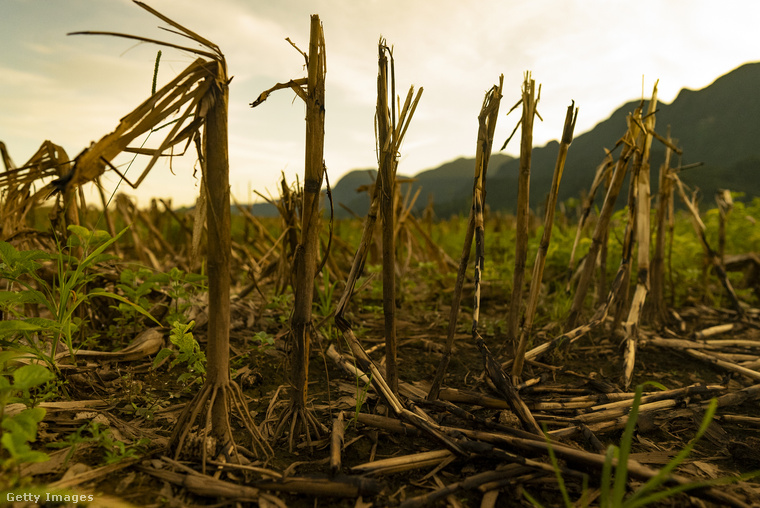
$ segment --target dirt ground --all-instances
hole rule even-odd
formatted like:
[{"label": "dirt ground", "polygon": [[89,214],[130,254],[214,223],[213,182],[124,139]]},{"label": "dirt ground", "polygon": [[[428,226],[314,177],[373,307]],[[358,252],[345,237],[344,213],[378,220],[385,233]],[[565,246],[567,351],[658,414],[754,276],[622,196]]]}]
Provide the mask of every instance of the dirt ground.
[{"label": "dirt ground", "polygon": [[[67,382],[74,399],[102,401],[93,413],[80,409],[49,411],[40,433],[40,443],[52,442],[75,431],[98,413],[124,444],[148,437],[144,452],[103,467],[98,448],[81,443],[66,463],[61,451],[33,472],[35,481],[66,488],[73,493],[95,493],[94,506],[201,506],[256,506],[248,488],[257,487],[274,497],[259,497],[259,506],[445,506],[530,506],[525,492],[549,507],[563,504],[548,453],[503,441],[489,448],[477,437],[465,442],[478,443],[465,458],[452,455],[436,437],[400,422],[375,390],[341,368],[324,353],[335,346],[352,362],[331,321],[314,316],[319,332],[313,346],[310,369],[312,409],[325,430],[309,445],[297,438],[291,451],[286,435],[272,441],[274,458],[247,464],[277,472],[290,479],[271,482],[253,470],[216,471],[216,477],[234,488],[225,495],[214,489],[207,491],[188,480],[199,467],[201,454],[191,449],[175,464],[165,449],[179,413],[198,385],[187,387],[176,382],[180,368],[151,370],[149,360],[104,365],[100,371],[72,374]],[[760,336],[754,311],[739,321],[728,311],[696,305],[679,310],[683,322],[673,320],[659,330],[642,329],[632,387],[625,391],[619,382],[622,370],[621,333],[601,326],[580,340],[527,364],[519,394],[539,423],[544,423],[560,445],[603,456],[606,446],[619,443],[631,402],[616,416],[594,409],[641,383],[655,381],[669,390],[691,387],[687,392],[665,397],[662,403],[641,409],[629,457],[655,472],[665,466],[697,433],[709,397],[719,397],[722,404],[704,436],[675,472],[685,478],[702,481],[760,471],[760,412],[756,380],[696,358],[681,349],[649,343],[656,338],[695,340],[695,332],[717,325],[733,324],[732,330],[709,339],[744,339],[745,345],[722,349],[719,354],[757,355]],[[423,400],[438,364],[446,334],[450,293],[437,287],[407,292],[398,308],[399,367],[403,391],[440,426],[524,438],[519,421],[491,385],[484,371],[482,355],[467,332],[471,324],[470,303],[464,300],[454,350],[444,383],[443,402],[427,403]],[[282,308],[265,308],[257,295],[233,303],[232,356],[233,376],[243,389],[256,422],[270,433],[287,401],[287,339]],[[760,484],[754,479],[667,498],[655,506],[720,506],[736,501],[735,506],[760,505]],[[382,305],[375,292],[357,296],[349,316],[359,339],[377,365],[383,364]],[[506,343],[503,326],[506,307],[498,286],[484,292],[480,325],[485,342],[500,360],[510,359],[513,349]],[[592,506],[598,503],[602,467],[560,455],[565,485],[573,502],[585,495]],[[427,463],[399,470],[383,469],[370,473],[368,463],[425,452],[439,452]],[[339,471],[330,465],[332,422],[343,411],[345,431]],[[560,334],[560,324],[547,322],[537,335],[536,344]],[[273,345],[253,341],[252,331],[265,331],[275,338]],[[549,402],[595,401],[582,407],[562,408]],[[235,437],[244,448],[250,439],[241,430]],[[642,478],[631,478],[629,489],[642,486]],[[204,330],[200,325],[195,336],[204,345]],[[743,400],[728,400],[728,394],[744,393]],[[715,490],[730,497],[729,502],[711,495]],[[386,417],[370,421],[362,415]],[[645,393],[659,391],[647,385]]]}]

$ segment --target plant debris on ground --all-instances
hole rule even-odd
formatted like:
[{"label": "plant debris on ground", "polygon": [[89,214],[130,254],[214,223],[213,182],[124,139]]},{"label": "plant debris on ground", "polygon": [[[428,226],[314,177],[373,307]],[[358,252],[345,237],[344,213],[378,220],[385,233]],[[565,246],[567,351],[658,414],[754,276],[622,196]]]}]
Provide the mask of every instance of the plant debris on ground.
[{"label": "plant debris on ground", "polygon": [[[291,90],[306,102],[307,164],[303,182],[282,182],[276,219],[257,218],[229,196],[226,110],[229,82],[224,55],[215,44],[139,2],[135,2],[203,49],[100,31],[193,52],[198,60],[119,122],[117,128],[71,161],[60,146],[47,140],[27,164],[16,168],[1,143],[6,171],[0,177],[0,487],[2,502],[14,506],[384,506],[750,506],[760,504],[760,355],[760,203],[728,190],[716,197],[716,208],[703,210],[679,178],[677,142],[656,130],[657,89],[630,114],[617,146],[609,148],[581,205],[556,202],[565,158],[571,147],[577,108],[569,106],[551,189],[541,212],[529,200],[533,119],[539,115],[540,87],[527,72],[515,110],[521,109],[519,204],[516,216],[488,212],[486,179],[504,79],[487,91],[480,111],[470,217],[435,218],[431,207],[418,217],[410,213],[417,198],[396,174],[398,155],[423,90],[410,88],[404,103],[396,95],[393,51],[382,38],[378,45],[378,182],[365,190],[372,198],[368,217],[334,221],[326,165],[323,159],[325,35],[318,16],[312,17],[308,52],[291,43],[305,61],[307,76],[276,84],[251,103],[258,108],[274,90]],[[121,193],[111,208],[102,192],[102,207],[87,206],[82,188],[114,168],[112,161],[122,151],[150,156],[137,186],[158,159],[182,144],[197,149],[201,192],[195,209],[181,213],[157,198],[145,211]],[[137,137],[172,126],[155,148],[129,147]],[[667,146],[663,167],[648,167],[652,142]]]}]

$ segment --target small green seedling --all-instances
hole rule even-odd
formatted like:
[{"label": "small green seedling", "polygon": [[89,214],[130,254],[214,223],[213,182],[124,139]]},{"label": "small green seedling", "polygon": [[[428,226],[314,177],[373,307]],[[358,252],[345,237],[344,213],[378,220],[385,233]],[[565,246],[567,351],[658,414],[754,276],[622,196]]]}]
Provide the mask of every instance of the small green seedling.
[{"label": "small green seedling", "polygon": [[189,385],[198,382],[203,382],[206,371],[206,357],[200,346],[190,330],[195,324],[194,320],[187,324],[175,320],[170,337],[170,341],[177,347],[178,351],[168,348],[162,349],[157,355],[153,363],[154,369],[166,358],[170,356],[175,356],[170,365],[170,368],[183,364],[187,370],[178,376],[178,382],[184,384],[190,381]]},{"label": "small green seedling", "polygon": [[[30,392],[55,378],[53,374],[42,365],[32,364],[17,367],[11,364],[20,353],[10,351],[1,351],[0,357],[0,490],[8,489],[20,483],[19,466],[24,463],[43,462],[49,460],[49,456],[43,452],[33,450],[29,444],[36,441],[38,426],[45,416],[46,412],[44,408],[32,407],[33,399]],[[27,407],[14,415],[6,414],[6,405],[15,402],[21,402]]]}]

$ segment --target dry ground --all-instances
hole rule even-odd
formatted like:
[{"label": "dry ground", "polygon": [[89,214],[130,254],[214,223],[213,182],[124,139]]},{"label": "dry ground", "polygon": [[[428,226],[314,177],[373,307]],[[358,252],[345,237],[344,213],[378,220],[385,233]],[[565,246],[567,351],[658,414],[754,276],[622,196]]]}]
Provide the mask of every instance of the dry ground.
[{"label": "dry ground", "polygon": [[[486,506],[495,498],[495,506],[529,506],[524,490],[550,507],[562,504],[553,472],[529,467],[509,474],[508,460],[493,453],[474,453],[470,459],[442,459],[401,472],[363,473],[362,465],[383,459],[445,449],[440,442],[415,430],[394,430],[391,419],[369,425],[358,413],[391,417],[387,404],[369,386],[346,373],[322,353],[338,344],[330,319],[322,326],[312,354],[310,396],[319,419],[330,429],[337,414],[343,410],[346,426],[341,470],[336,473],[330,468],[330,432],[323,433],[310,449],[302,440],[292,452],[285,438],[273,442],[275,458],[259,465],[310,485],[319,478],[326,486],[300,494],[295,483],[269,491],[289,506],[392,506],[491,471],[503,471],[502,477],[480,485],[465,485],[432,506]],[[100,399],[102,404],[90,411],[83,409],[49,411],[40,435],[42,444],[62,439],[97,415],[127,445],[147,436],[150,440],[146,453],[103,467],[102,449],[82,443],[67,463],[59,451],[50,462],[34,466],[35,482],[68,487],[71,493],[96,492],[96,501],[108,505],[119,500],[137,506],[256,505],[239,489],[224,495],[182,482],[190,468],[199,469],[199,455],[183,457],[179,467],[161,459],[177,416],[194,389],[176,383],[181,368],[152,370],[148,360],[103,365],[99,368],[69,376],[69,389],[75,399]],[[562,409],[539,404],[595,396],[597,406],[623,390],[619,383],[622,366],[619,334],[599,329],[569,347],[563,348],[527,366],[524,378],[532,381],[519,392],[539,422],[545,422],[549,431],[566,431],[558,441],[574,448],[602,454],[605,446],[619,442],[627,409],[615,417],[605,414],[596,419],[582,416],[589,408]],[[633,385],[653,380],[672,390],[700,384],[711,388],[693,388],[691,395],[674,395],[663,405],[640,414],[630,457],[653,469],[661,469],[697,432],[707,399],[738,392],[759,382],[688,355],[683,350],[644,343],[639,347]],[[264,422],[267,411],[275,420],[287,397],[286,328],[281,308],[263,309],[260,297],[255,295],[233,304],[232,363],[236,379],[244,388],[257,424]],[[417,403],[442,426],[510,434],[509,428],[519,429],[519,423],[484,377],[482,357],[466,332],[470,326],[467,297],[460,315],[460,332],[445,382],[443,397],[455,405]],[[741,402],[726,402],[690,456],[677,470],[680,475],[701,481],[760,470],[760,413],[755,389]],[[406,293],[399,306],[400,380],[424,393],[437,367],[446,331],[450,293],[431,282]],[[679,310],[684,324],[673,321],[660,330],[644,330],[643,339],[658,337],[694,339],[694,332],[716,325],[734,322],[734,330],[711,339],[744,339],[760,345],[755,313],[736,323],[731,312],[696,305]],[[356,297],[350,318],[365,348],[379,365],[382,361],[382,309],[376,292],[366,291]],[[488,347],[507,359],[512,349],[504,346],[503,323],[506,293],[496,284],[483,293],[481,328]],[[753,480],[719,488],[747,505],[760,504],[760,484]],[[683,494],[660,502],[659,506],[720,506],[702,491],[690,497]],[[588,476],[587,492],[597,504],[600,469],[562,460],[561,464]],[[238,470],[217,473],[218,478],[237,486],[253,485],[262,478],[256,473]],[[581,480],[565,474],[571,500],[580,499],[583,491]],[[276,337],[274,345],[262,347],[250,338],[262,329]],[[547,455],[501,446],[507,451],[549,464]],[[547,322],[538,337],[557,336],[559,325]],[[757,358],[756,346],[731,349]],[[178,480],[173,482],[155,471],[176,471]],[[583,421],[593,433],[574,432]],[[201,325],[195,335],[203,345],[204,331]],[[477,405],[474,395],[487,396]]]}]

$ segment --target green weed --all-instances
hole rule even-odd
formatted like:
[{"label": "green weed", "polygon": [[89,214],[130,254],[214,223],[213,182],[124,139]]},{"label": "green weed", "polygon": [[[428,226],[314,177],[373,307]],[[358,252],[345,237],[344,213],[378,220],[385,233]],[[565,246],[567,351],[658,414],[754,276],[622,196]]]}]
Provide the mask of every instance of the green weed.
[{"label": "green weed", "polygon": [[[637,385],[632,407],[619,446],[611,445],[607,448],[600,481],[600,508],[634,508],[648,505],[690,490],[716,485],[732,483],[745,480],[760,474],[759,472],[737,477],[726,477],[713,480],[692,482],[661,489],[675,468],[682,464],[689,455],[698,441],[703,436],[713,419],[717,408],[717,399],[711,399],[695,437],[653,477],[628,495],[628,461],[644,385]],[[584,481],[583,494],[579,503],[574,503],[570,500],[559,465],[547,434],[546,437],[550,458],[558,483],[565,507],[588,506],[587,488]],[[543,507],[540,503],[525,490],[524,495],[534,507]],[[649,382],[648,384],[661,387],[658,383]],[[618,461],[613,469],[613,460]]]},{"label": "green weed", "polygon": [[[150,310],[151,302],[146,297],[159,288],[159,282],[153,277],[153,273],[149,268],[141,267],[136,270],[125,268],[119,275],[119,283],[115,285],[129,301],[146,311]],[[123,336],[125,331],[134,334],[138,331],[140,324],[140,312],[136,310],[135,306],[119,302],[117,305],[111,307],[118,312],[113,322],[111,335]]]},{"label": "green weed", "polygon": [[[9,319],[0,322],[0,345],[28,353],[46,362],[54,372],[59,373],[56,361],[59,342],[65,345],[73,362],[75,353],[74,338],[84,323],[77,313],[81,306],[95,298],[102,297],[116,300],[158,323],[146,310],[122,296],[109,292],[102,288],[90,288],[97,276],[94,269],[104,262],[111,260],[115,257],[104,252],[125,233],[126,228],[114,237],[103,231],[91,231],[79,226],[72,225],[68,228],[71,233],[66,246],[51,255],[38,250],[19,251],[9,243],[0,242],[0,277],[8,281],[12,289],[8,291],[0,291],[0,308]],[[51,283],[39,274],[45,260],[54,262],[58,272]],[[30,305],[46,309],[51,318],[27,317],[26,307]],[[68,253],[82,251],[81,257],[77,258]],[[52,344],[49,348],[44,347],[45,342]]]},{"label": "green weed", "polygon": [[181,364],[187,371],[179,375],[178,379],[178,383],[191,385],[197,382],[203,382],[205,378],[206,368],[206,357],[200,346],[190,330],[195,324],[194,320],[187,324],[175,321],[170,336],[170,340],[178,349],[163,348],[156,356],[153,363],[155,369],[164,359],[170,356],[175,356],[170,365],[170,369]]},{"label": "green weed", "polygon": [[65,440],[47,445],[52,448],[70,448],[64,463],[69,461],[79,447],[84,444],[92,444],[103,452],[102,460],[107,464],[113,464],[138,455],[144,453],[150,443],[149,439],[143,438],[129,445],[115,438],[110,428],[96,420],[92,420],[77,429],[74,433],[67,436]]},{"label": "green weed", "polygon": [[149,278],[149,282],[154,282],[159,284],[166,288],[166,292],[173,302],[165,319],[166,322],[172,325],[176,321],[185,324],[187,321],[186,310],[192,305],[191,298],[196,294],[207,289],[202,283],[207,278],[201,274],[187,273],[174,266],[168,273],[158,273]]},{"label": "green weed", "polygon": [[[36,441],[38,426],[46,414],[45,408],[33,407],[34,402],[33,391],[54,378],[53,374],[42,365],[32,364],[17,367],[12,363],[20,354],[12,351],[1,351],[0,357],[0,490],[8,489],[19,484],[21,480],[19,466],[24,463],[43,462],[49,460],[49,456],[43,452],[32,450],[30,443]],[[6,414],[6,405],[15,402],[22,403],[27,407],[13,416]]]},{"label": "green weed", "polygon": [[261,331],[256,333],[253,337],[254,341],[258,343],[258,350],[262,351],[270,349],[274,347],[275,337],[265,331]]},{"label": "green weed", "polygon": [[323,269],[322,274],[322,286],[317,285],[317,315],[324,317],[328,316],[330,314],[332,307],[333,296],[335,292],[338,282],[330,282],[330,277],[327,269]]}]

